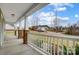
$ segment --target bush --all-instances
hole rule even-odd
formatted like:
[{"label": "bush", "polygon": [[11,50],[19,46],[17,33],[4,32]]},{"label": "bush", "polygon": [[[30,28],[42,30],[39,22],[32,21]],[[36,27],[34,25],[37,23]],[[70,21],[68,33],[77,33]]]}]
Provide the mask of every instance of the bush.
[{"label": "bush", "polygon": [[[77,44],[76,43],[75,49],[76,55],[79,55],[79,45]],[[64,53],[66,56],[67,52],[67,48],[68,47],[64,46]]]},{"label": "bush", "polygon": [[64,45],[63,44],[64,48],[64,55],[67,55],[67,47]]},{"label": "bush", "polygon": [[75,47],[76,55],[79,55],[79,45],[77,43]]}]

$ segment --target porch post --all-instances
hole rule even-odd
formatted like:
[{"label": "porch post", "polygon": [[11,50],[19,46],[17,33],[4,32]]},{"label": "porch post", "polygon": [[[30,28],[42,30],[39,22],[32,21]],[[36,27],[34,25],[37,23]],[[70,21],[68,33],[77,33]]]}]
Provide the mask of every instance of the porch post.
[{"label": "porch post", "polygon": [[27,33],[28,31],[26,29],[26,17],[25,15],[24,21],[24,25],[23,36],[23,44],[27,44]]},{"label": "porch post", "polygon": [[17,32],[15,25],[14,26],[14,34],[16,37],[16,30]]},{"label": "porch post", "polygon": [[20,20],[19,22],[18,33],[18,40],[20,37]]}]

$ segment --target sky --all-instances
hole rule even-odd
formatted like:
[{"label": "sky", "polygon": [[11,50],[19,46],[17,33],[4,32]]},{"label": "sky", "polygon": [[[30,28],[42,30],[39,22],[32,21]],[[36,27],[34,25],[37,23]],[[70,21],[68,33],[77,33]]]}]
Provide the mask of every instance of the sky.
[{"label": "sky", "polygon": [[[35,13],[30,16],[29,15],[29,19],[32,19],[33,20],[35,16],[36,19],[40,19],[38,21],[40,25],[42,25],[46,24],[51,26],[52,23],[53,25],[56,17],[56,11],[57,13],[58,24],[64,26],[75,24],[79,19],[79,4],[77,3],[65,3],[67,4],[64,3],[52,4],[51,3],[47,5],[46,6],[39,10]],[[32,22],[33,24],[33,21]]]},{"label": "sky", "polygon": [[[54,4],[51,3],[47,5],[34,13],[28,17],[26,23],[28,27],[34,25],[38,25],[36,24],[41,25],[55,26],[54,25],[55,20],[56,22],[56,16],[58,20],[57,19],[58,26],[67,26],[72,25],[78,22],[79,20],[79,3],[57,3],[59,4],[54,3],[56,4],[52,3]],[[22,20],[21,27],[23,27],[23,22]]]}]

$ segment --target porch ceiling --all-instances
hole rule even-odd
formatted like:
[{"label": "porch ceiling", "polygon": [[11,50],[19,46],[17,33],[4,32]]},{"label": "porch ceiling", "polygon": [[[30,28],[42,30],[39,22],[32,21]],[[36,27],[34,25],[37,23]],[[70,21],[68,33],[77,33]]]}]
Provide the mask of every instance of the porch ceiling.
[{"label": "porch ceiling", "polygon": [[[46,5],[44,4],[41,6],[39,6],[36,8],[34,7],[40,4],[38,4],[38,3],[34,5],[34,3],[0,3],[0,7],[3,13],[5,20],[7,23],[11,23],[11,24],[16,22],[16,21],[20,19],[18,18],[21,18],[24,14],[25,16],[25,13],[29,15],[31,14],[35,12],[31,9],[33,9],[36,11],[39,7],[42,8],[43,5]],[[33,6],[33,8],[31,7]],[[30,11],[30,14],[29,13]],[[34,8],[35,8],[35,9],[34,9]]]}]

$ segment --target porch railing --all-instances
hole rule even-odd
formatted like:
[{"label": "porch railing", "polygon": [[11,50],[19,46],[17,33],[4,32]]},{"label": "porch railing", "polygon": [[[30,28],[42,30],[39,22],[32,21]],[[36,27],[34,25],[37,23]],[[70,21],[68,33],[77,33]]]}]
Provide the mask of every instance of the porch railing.
[{"label": "porch railing", "polygon": [[17,33],[18,35],[17,30],[5,30],[5,35],[10,36],[14,36],[15,35],[15,31],[16,31],[16,35]]},{"label": "porch railing", "polygon": [[49,32],[38,32],[30,31],[32,32],[28,32],[28,44],[32,45],[33,46],[46,54],[51,55],[78,55],[79,53],[79,37],[78,36],[74,36],[57,33]]}]

